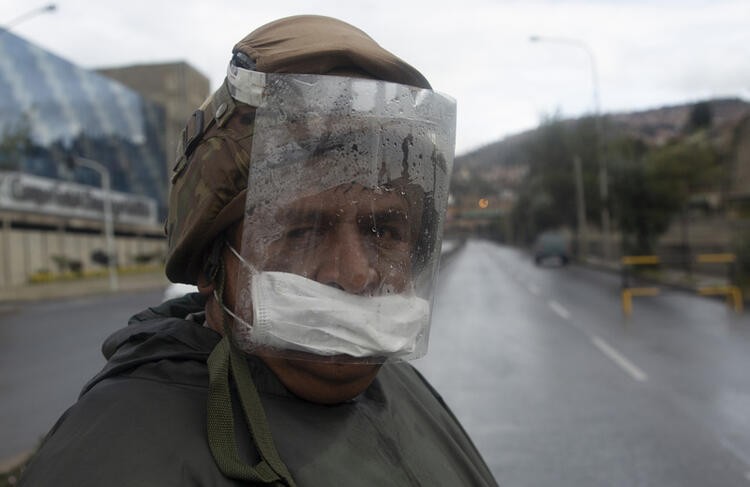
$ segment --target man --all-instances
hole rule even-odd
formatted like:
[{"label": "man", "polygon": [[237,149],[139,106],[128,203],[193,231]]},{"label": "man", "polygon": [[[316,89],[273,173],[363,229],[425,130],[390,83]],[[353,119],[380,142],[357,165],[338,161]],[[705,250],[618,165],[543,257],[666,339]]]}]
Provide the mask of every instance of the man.
[{"label": "man", "polygon": [[235,46],[225,83],[194,113],[187,125],[173,175],[167,231],[168,240],[167,275],[175,282],[197,283],[200,292],[141,313],[103,344],[107,364],[55,426],[21,479],[24,486],[166,485],[495,485],[494,479],[466,434],[435,391],[406,361],[426,352],[430,307],[453,151],[455,106],[451,99],[432,91],[423,76],[354,27],[328,17],[302,16],[278,20],[253,32]]}]

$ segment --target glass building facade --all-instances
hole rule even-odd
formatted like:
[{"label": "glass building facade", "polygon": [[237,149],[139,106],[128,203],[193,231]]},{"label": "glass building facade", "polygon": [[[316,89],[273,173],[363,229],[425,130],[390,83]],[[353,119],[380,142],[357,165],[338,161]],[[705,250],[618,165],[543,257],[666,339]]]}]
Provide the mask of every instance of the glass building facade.
[{"label": "glass building facade", "polygon": [[96,186],[100,185],[99,176],[93,171],[80,167],[68,170],[65,163],[76,155],[100,162],[111,172],[112,190],[151,197],[157,201],[160,218],[165,214],[167,187],[164,146],[164,110],[118,82],[77,66],[0,28],[0,171],[16,171],[48,178],[61,179]]}]

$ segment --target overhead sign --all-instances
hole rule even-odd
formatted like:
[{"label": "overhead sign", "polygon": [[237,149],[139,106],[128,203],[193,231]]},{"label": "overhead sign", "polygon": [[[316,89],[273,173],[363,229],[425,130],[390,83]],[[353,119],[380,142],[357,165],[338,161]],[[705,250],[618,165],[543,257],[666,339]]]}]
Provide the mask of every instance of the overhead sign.
[{"label": "overhead sign", "polygon": [[[104,218],[104,202],[107,195],[102,189],[84,185],[34,176],[17,172],[0,172],[0,209],[29,212],[71,218],[82,218],[100,220]],[[154,199],[143,196],[111,191],[109,195],[112,203],[112,212],[115,223],[121,223],[143,225],[157,225],[157,205]]]}]

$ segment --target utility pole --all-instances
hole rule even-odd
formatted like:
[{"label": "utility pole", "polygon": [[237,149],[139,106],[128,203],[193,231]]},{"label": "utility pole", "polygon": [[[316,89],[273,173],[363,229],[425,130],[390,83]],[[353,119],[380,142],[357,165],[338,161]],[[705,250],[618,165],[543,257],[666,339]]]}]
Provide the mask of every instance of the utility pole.
[{"label": "utility pole", "polygon": [[588,239],[586,219],[586,212],[581,162],[581,158],[577,155],[573,159],[574,165],[574,175],[576,191],[576,201],[578,236],[578,250],[580,258],[585,259],[588,253]]},{"label": "utility pole", "polygon": [[107,253],[107,262],[109,273],[109,282],[111,291],[117,291],[119,287],[114,234],[114,227],[111,196],[111,179],[109,170],[102,164],[94,160],[78,156],[71,156],[67,161],[69,167],[78,166],[86,167],[97,172],[100,176],[101,180],[102,189],[104,193],[103,211],[104,215],[104,229]]},{"label": "utility pole", "polygon": [[600,103],[600,91],[596,60],[593,52],[586,42],[576,39],[533,35],[528,39],[532,42],[547,42],[568,45],[582,49],[587,53],[589,61],[591,74],[595,124],[596,124],[596,151],[599,170],[599,185],[601,204],[601,223],[603,238],[602,252],[605,259],[609,259],[612,255],[611,248],[611,230],[610,225],[608,167],[604,151],[604,143],[601,108]]}]

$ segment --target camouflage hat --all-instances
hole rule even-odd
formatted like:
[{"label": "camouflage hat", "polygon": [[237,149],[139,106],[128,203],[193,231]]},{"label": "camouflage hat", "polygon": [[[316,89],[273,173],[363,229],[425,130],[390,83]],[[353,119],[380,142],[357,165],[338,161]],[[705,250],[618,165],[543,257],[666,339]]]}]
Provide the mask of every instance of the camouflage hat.
[{"label": "camouflage hat", "polygon": [[[216,237],[242,217],[246,194],[254,125],[255,108],[235,101],[231,96],[226,82],[190,117],[184,130],[172,176],[168,217],[165,227],[168,243],[166,275],[173,282],[196,283],[203,266],[206,252]],[[278,20],[261,27],[240,41],[233,49],[234,54],[242,53],[254,64],[253,69],[261,72],[345,75],[365,77],[430,89],[429,83],[417,70],[381,47],[364,32],[342,21],[323,16],[296,16]]]}]

